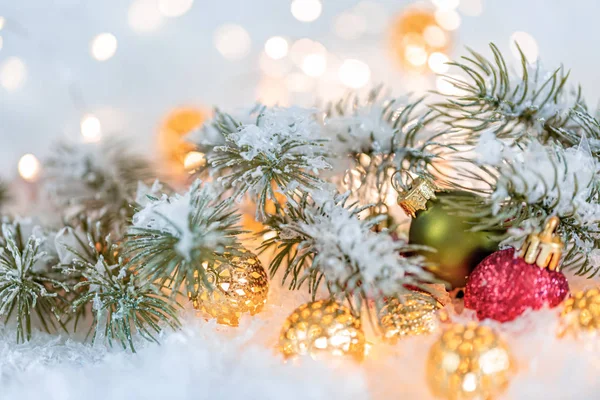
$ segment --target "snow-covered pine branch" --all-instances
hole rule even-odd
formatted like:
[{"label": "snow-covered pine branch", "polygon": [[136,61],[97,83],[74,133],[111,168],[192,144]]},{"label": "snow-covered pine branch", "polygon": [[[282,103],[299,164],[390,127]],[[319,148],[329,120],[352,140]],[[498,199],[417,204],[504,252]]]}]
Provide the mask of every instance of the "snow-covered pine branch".
[{"label": "snow-covered pine branch", "polygon": [[117,142],[85,143],[64,143],[59,145],[44,165],[44,186],[50,198],[60,210],[66,220],[71,222],[82,218],[101,221],[105,228],[118,234],[122,234],[123,227],[132,214],[131,203],[133,203],[138,181],[147,181],[153,178],[153,171],[148,161],[142,157],[131,153],[125,143],[118,141]]},{"label": "snow-covered pine branch", "polygon": [[274,248],[276,253],[270,266],[270,272],[273,276],[281,266],[285,264],[284,282],[289,280],[290,289],[298,289],[306,282],[314,296],[320,285],[324,284],[333,295],[345,296],[358,310],[362,309],[363,302],[368,300],[382,301],[385,296],[393,296],[405,291],[407,285],[422,288],[422,284],[433,280],[432,275],[423,269],[424,259],[419,256],[410,256],[405,253],[415,250],[402,241],[396,240],[386,231],[375,233],[372,228],[382,220],[378,218],[360,220],[358,214],[369,206],[360,207],[356,204],[346,204],[350,193],[341,195],[325,190],[312,192],[298,200],[289,199],[286,211],[280,216],[275,217],[268,222],[275,235],[263,243],[262,249]]},{"label": "snow-covered pine branch", "polygon": [[176,194],[172,196],[164,195],[160,198],[150,198],[147,204],[133,216],[133,223],[126,236],[125,253],[141,276],[151,281],[157,281],[173,290],[174,295],[184,283],[188,292],[195,293],[194,284],[194,272],[206,281],[206,271],[211,269],[218,261],[225,261],[225,254],[236,254],[243,251],[237,236],[243,232],[238,225],[240,217],[235,208],[233,199],[219,200],[223,188],[196,180],[188,191],[182,195]]},{"label": "snow-covered pine branch", "polygon": [[473,229],[481,229],[509,227],[505,244],[517,245],[534,229],[539,229],[548,216],[559,216],[561,220],[558,231],[569,246],[563,261],[565,268],[576,268],[580,274],[597,273],[600,269],[600,262],[589,255],[600,243],[600,162],[592,154],[586,138],[577,146],[565,148],[556,143],[542,144],[536,140],[511,146],[510,142],[497,139],[493,131],[486,131],[481,135],[481,139],[475,150],[481,168],[479,172],[484,175],[490,186],[486,197],[475,197],[472,202],[444,200],[458,213],[478,216],[479,224]]},{"label": "snow-covered pine branch", "polygon": [[408,97],[390,98],[381,87],[376,87],[369,92],[365,98],[353,93],[334,103],[328,104],[325,110],[325,134],[330,140],[329,146],[338,157],[333,171],[342,176],[342,190],[351,190],[354,196],[364,204],[373,203],[379,206],[386,202],[386,196],[390,193],[392,178],[397,171],[410,171],[416,174],[425,174],[432,169],[432,164],[445,147],[436,140],[443,134],[445,127],[435,123],[434,114],[424,103],[424,97],[413,100]]},{"label": "snow-covered pine branch", "polygon": [[223,138],[224,144],[213,147],[207,154],[209,172],[227,189],[232,189],[234,197],[238,200],[248,194],[257,205],[257,218],[264,219],[267,213],[265,209],[269,200],[280,206],[275,195],[276,191],[285,192],[292,192],[296,190],[309,190],[318,187],[322,181],[317,175],[322,171],[330,168],[330,164],[326,159],[327,153],[322,135],[322,123],[316,110],[295,107],[285,108],[261,108],[253,123],[243,123],[226,114],[218,112],[213,126],[217,127]]},{"label": "snow-covered pine branch", "polygon": [[60,319],[61,310],[65,305],[63,296],[69,289],[47,269],[48,264],[47,255],[43,250],[45,239],[33,233],[23,239],[20,223],[2,223],[2,237],[0,243],[0,315],[4,316],[6,323],[13,317],[16,321],[16,333],[18,342],[28,341],[31,337],[32,329],[32,316],[36,316],[40,325],[48,332],[60,326],[64,327]]},{"label": "snow-covered pine branch", "polygon": [[451,63],[455,67],[460,68],[466,77],[464,80],[449,76],[447,78],[460,94],[444,95],[446,99],[440,103],[431,106],[441,114],[443,120],[452,127],[461,130],[460,143],[473,143],[477,141],[479,133],[492,129],[498,138],[517,140],[524,138],[534,138],[542,143],[553,141],[560,143],[566,147],[577,145],[581,139],[581,133],[573,119],[572,110],[577,107],[584,107],[580,89],[570,86],[568,82],[569,73],[561,67],[551,71],[546,71],[539,62],[530,63],[521,51],[521,73],[511,72],[507,66],[502,54],[495,45],[490,44],[494,60],[489,60],[477,52],[470,50],[470,55],[462,57],[464,61]]}]

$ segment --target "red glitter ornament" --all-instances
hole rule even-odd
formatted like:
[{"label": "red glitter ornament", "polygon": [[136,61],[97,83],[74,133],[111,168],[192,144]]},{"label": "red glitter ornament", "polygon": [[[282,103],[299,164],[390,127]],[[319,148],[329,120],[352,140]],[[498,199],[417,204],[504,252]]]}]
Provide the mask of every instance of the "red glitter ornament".
[{"label": "red glitter ornament", "polygon": [[464,301],[465,307],[477,311],[477,317],[481,320],[489,318],[502,322],[514,320],[529,308],[536,310],[547,304],[551,307],[559,305],[568,293],[569,289],[566,278],[562,273],[526,263],[522,258],[515,258],[513,247],[495,252],[483,260],[470,275],[466,285]]}]

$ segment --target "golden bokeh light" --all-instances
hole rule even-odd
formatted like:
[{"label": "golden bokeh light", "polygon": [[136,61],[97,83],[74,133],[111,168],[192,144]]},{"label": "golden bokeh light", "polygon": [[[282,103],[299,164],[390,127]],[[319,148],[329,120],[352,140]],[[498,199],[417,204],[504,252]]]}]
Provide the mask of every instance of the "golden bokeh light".
[{"label": "golden bokeh light", "polygon": [[169,165],[180,172],[184,169],[192,169],[191,165],[200,166],[203,161],[199,160],[202,153],[195,154],[193,145],[185,140],[185,136],[192,131],[200,127],[206,118],[205,112],[195,107],[183,107],[174,110],[169,113],[165,119],[158,133],[158,144],[159,150]]},{"label": "golden bokeh light", "polygon": [[39,174],[41,168],[39,160],[32,154],[24,154],[20,159],[18,163],[18,168],[19,174],[24,180],[32,182],[36,180]]},{"label": "golden bokeh light", "polygon": [[430,58],[434,54],[447,55],[451,47],[451,37],[449,32],[438,22],[436,18],[440,12],[447,13],[455,13],[455,10],[441,11],[436,11],[424,8],[409,8],[401,13],[392,23],[390,39],[393,56],[404,69],[415,71],[423,73],[429,70],[437,73],[444,68],[439,62],[441,60],[439,55]]}]

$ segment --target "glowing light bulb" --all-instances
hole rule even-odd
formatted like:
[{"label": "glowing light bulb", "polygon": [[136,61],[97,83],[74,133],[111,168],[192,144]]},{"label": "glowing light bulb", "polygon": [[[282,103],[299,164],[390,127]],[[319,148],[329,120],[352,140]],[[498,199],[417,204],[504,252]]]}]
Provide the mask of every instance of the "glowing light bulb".
[{"label": "glowing light bulb", "polygon": [[98,118],[92,114],[88,114],[82,118],[80,125],[81,129],[81,133],[83,137],[85,142],[95,142],[100,140],[102,133],[101,124]]},{"label": "glowing light bulb", "polygon": [[221,54],[224,57],[229,60],[238,60],[243,58],[250,52],[251,42],[250,34],[241,26],[234,24],[225,24],[216,29],[214,36],[214,44],[216,48]]},{"label": "glowing light bulb", "polygon": [[18,168],[19,174],[24,180],[29,181],[35,181],[39,175],[40,167],[40,163],[36,157],[32,154],[24,154],[20,159],[18,163]]},{"label": "glowing light bulb", "polygon": [[520,47],[529,63],[533,63],[537,61],[539,54],[538,46],[536,41],[534,37],[528,33],[522,31],[518,31],[511,34],[510,45],[511,51],[516,58],[520,59],[521,57],[517,47],[517,43]]},{"label": "glowing light bulb", "polygon": [[8,91],[12,91],[16,90],[22,86],[26,78],[27,73],[25,64],[20,58],[16,57],[9,57],[0,67],[0,85],[4,87]]},{"label": "glowing light bulb", "polygon": [[430,25],[425,28],[423,33],[423,37],[427,44],[433,47],[443,47],[446,45],[447,41],[446,33],[437,25]]},{"label": "glowing light bulb", "polygon": [[435,18],[437,23],[444,29],[448,31],[452,31],[457,29],[461,23],[461,19],[459,14],[454,10],[442,11],[444,10],[439,10],[435,12]]},{"label": "glowing light bulb", "polygon": [[283,58],[287,55],[288,51],[288,43],[286,39],[279,36],[275,36],[268,39],[265,44],[265,53],[273,59],[279,59]]},{"label": "glowing light bulb", "polygon": [[105,61],[113,57],[117,49],[117,40],[115,36],[110,33],[101,33],[93,38],[90,46],[90,50],[93,57],[94,58],[99,61]]},{"label": "glowing light bulb", "polygon": [[311,22],[317,19],[321,15],[322,9],[322,5],[320,0],[293,0],[291,4],[291,12],[294,17],[298,20],[302,22]]},{"label": "glowing light bulb", "polygon": [[428,54],[424,47],[416,45],[407,45],[405,51],[405,57],[407,61],[411,64],[415,66],[421,66],[426,64],[428,58]]},{"label": "glowing light bulb", "polygon": [[368,65],[361,61],[354,59],[348,59],[343,62],[339,69],[338,74],[341,82],[347,86],[356,89],[363,87],[369,82],[371,73]]},{"label": "glowing light bulb", "polygon": [[163,17],[155,0],[135,0],[128,9],[128,23],[133,30],[139,33],[148,33],[156,30],[163,24]]},{"label": "glowing light bulb", "polygon": [[460,0],[432,0],[433,4],[440,10],[446,11],[455,9],[459,6]]},{"label": "glowing light bulb", "polygon": [[178,17],[183,15],[188,12],[191,8],[193,4],[193,0],[159,0],[158,7],[161,14],[167,17]]},{"label": "glowing light bulb", "polygon": [[446,63],[450,60],[448,58],[445,54],[438,52],[434,52],[429,56],[428,63],[429,66],[432,71],[439,74],[444,73],[448,71],[449,67]]},{"label": "glowing light bulb", "polygon": [[305,74],[312,77],[318,77],[324,74],[326,70],[327,64],[326,57],[322,54],[317,53],[308,55],[304,58],[302,65],[302,69]]},{"label": "glowing light bulb", "polygon": [[194,169],[205,165],[206,161],[205,154],[200,152],[195,151],[191,151],[185,156],[184,163],[184,168],[189,170],[190,169]]}]

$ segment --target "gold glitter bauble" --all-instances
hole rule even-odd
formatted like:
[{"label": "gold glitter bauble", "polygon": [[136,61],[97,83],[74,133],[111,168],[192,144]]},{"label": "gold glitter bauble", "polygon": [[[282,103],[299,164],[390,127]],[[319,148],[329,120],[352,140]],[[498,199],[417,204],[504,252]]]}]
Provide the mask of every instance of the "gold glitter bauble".
[{"label": "gold glitter bauble", "polygon": [[240,316],[244,313],[248,312],[253,315],[261,311],[267,300],[269,280],[265,270],[256,256],[248,252],[241,256],[229,256],[229,263],[221,263],[206,271],[207,278],[213,289],[208,289],[196,273],[195,277],[196,281],[195,290],[198,294],[194,297],[190,292],[188,295],[195,309],[202,311],[216,319],[218,323],[234,326],[238,325]]},{"label": "gold glitter bauble", "polygon": [[430,350],[427,362],[427,382],[432,392],[438,397],[452,400],[473,399],[488,399],[496,396],[505,390],[508,386],[513,367],[513,362],[508,348],[491,328],[474,323],[470,323],[466,325],[454,324],[435,342]]},{"label": "gold glitter bauble", "polygon": [[435,328],[437,324],[436,313],[442,306],[434,297],[427,293],[417,291],[404,295],[388,299],[379,312],[379,319],[385,341],[391,344],[395,344],[399,338],[407,336],[413,336],[431,333]]},{"label": "gold glitter bauble", "polygon": [[291,357],[299,355],[309,355],[314,359],[329,355],[354,357],[358,361],[363,360],[365,348],[365,338],[361,326],[361,321],[351,313],[350,309],[332,300],[321,300],[302,305],[298,308],[286,319],[281,332],[279,341],[281,350],[286,357]]},{"label": "gold glitter bauble", "polygon": [[558,334],[561,337],[570,334],[574,336],[587,335],[597,335],[600,328],[600,291],[597,287],[583,291],[578,291],[574,293],[564,302]]}]

